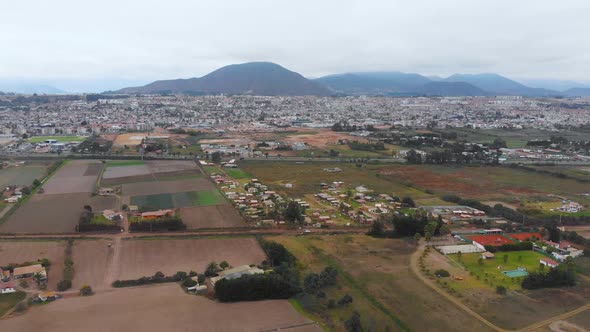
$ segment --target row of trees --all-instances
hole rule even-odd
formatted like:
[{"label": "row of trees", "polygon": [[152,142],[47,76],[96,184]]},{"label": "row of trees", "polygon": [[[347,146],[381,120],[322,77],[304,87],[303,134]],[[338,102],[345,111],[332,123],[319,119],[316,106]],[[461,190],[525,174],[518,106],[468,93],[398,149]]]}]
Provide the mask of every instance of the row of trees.
[{"label": "row of trees", "polygon": [[180,217],[175,216],[173,217],[167,217],[154,220],[144,220],[136,222],[131,222],[129,226],[129,230],[133,232],[151,232],[172,231],[176,231],[185,230],[186,226]]},{"label": "row of trees", "polygon": [[573,264],[570,260],[558,267],[551,269],[547,272],[540,271],[538,272],[530,272],[525,278],[522,283],[522,287],[526,289],[533,289],[557,287],[567,286],[571,286],[575,285],[575,270]]}]

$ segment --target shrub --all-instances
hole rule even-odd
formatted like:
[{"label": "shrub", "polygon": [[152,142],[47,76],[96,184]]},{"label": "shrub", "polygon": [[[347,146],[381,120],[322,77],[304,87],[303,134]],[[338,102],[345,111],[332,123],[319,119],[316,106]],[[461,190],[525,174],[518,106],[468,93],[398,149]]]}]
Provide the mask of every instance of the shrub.
[{"label": "shrub", "polygon": [[450,275],[450,274],[447,270],[441,269],[439,269],[435,271],[435,275],[440,278],[445,277],[449,277]]},{"label": "shrub", "polygon": [[88,285],[83,285],[80,290],[80,295],[83,296],[89,296],[93,294],[93,292],[92,288]]},{"label": "shrub", "polygon": [[186,288],[195,286],[199,283],[198,282],[194,280],[189,278],[184,280],[183,279],[182,286]]},{"label": "shrub", "polygon": [[349,294],[345,294],[338,302],[339,307],[340,306],[344,306],[352,303],[353,302],[353,298]]},{"label": "shrub", "polygon": [[501,295],[505,295],[507,291],[506,287],[500,285],[496,287],[496,293]]},{"label": "shrub", "polygon": [[72,286],[72,281],[67,279],[66,280],[62,280],[58,282],[57,286],[57,290],[61,292],[65,291],[71,288]]}]

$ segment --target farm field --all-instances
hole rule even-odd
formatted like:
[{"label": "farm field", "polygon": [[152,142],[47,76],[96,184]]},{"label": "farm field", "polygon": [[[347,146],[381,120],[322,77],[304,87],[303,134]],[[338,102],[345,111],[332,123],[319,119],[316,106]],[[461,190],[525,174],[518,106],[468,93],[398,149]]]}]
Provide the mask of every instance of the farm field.
[{"label": "farm field", "polygon": [[[326,289],[327,299],[337,300],[347,293],[353,297],[353,308],[341,308],[329,309],[319,301],[307,296],[296,298],[297,305],[314,317],[320,317],[329,330],[344,330],[343,322],[349,318],[353,309],[360,313],[363,327],[368,330],[382,331],[403,329],[415,331],[488,331],[487,327],[454,306],[443,297],[432,291],[413,275],[409,267],[410,257],[415,250],[413,242],[400,239],[377,239],[362,235],[336,235],[338,236],[268,237],[268,239],[284,244],[300,261],[302,275],[312,272],[318,272],[328,265],[338,269],[338,286]],[[415,313],[428,313],[428,319]]]},{"label": "farm field", "polygon": [[94,211],[101,211],[105,209],[114,209],[117,201],[115,197],[111,196],[96,196],[92,197],[88,194],[74,193],[68,194],[37,194],[32,197],[21,206],[2,224],[0,224],[0,232],[5,233],[73,233],[77,224],[84,205],[91,205]]},{"label": "farm field", "polygon": [[438,195],[452,194],[467,198],[474,198],[480,200],[504,201],[508,202],[521,201],[535,197],[542,197],[545,201],[548,194],[562,195],[585,204],[590,203],[590,198],[578,195],[588,190],[588,184],[570,179],[565,179],[554,176],[507,167],[461,167],[426,165],[405,166],[381,167],[380,172],[380,178],[389,180],[404,179],[419,188],[431,190]]},{"label": "farm field", "polygon": [[234,169],[230,168],[229,169],[225,169],[225,171],[228,175],[237,180],[242,179],[252,178],[252,176],[245,171],[241,169],[233,168]]},{"label": "farm field", "polygon": [[55,289],[58,282],[62,279],[64,263],[64,252],[66,245],[65,241],[37,241],[15,240],[10,241],[6,240],[0,240],[0,266],[5,266],[14,263],[18,264],[28,262],[35,262],[43,258],[48,258],[52,264],[48,272],[48,289]]},{"label": "farm field", "polygon": [[22,166],[13,166],[6,168],[0,170],[0,188],[5,188],[10,185],[15,185],[30,186],[35,179],[40,179],[45,176],[49,162],[29,162]]},{"label": "farm field", "polygon": [[[249,162],[240,163],[240,167],[254,177],[258,178],[261,182],[270,186],[277,191],[295,197],[302,197],[307,194],[314,194],[318,192],[320,183],[330,183],[336,181],[344,181],[347,188],[354,188],[360,185],[364,185],[378,193],[383,193],[399,197],[410,196],[416,200],[437,198],[435,196],[405,184],[406,178],[382,176],[377,175],[379,168],[372,166],[364,168],[357,168],[354,164],[338,163],[322,163],[318,162],[299,164],[291,162]],[[323,168],[341,167],[342,171],[332,173],[324,171]],[[293,188],[284,188],[285,183],[293,184]]]},{"label": "farm field", "polygon": [[200,191],[217,190],[211,182],[204,178],[195,178],[197,179],[176,180],[153,182],[144,182],[125,184],[122,187],[122,194],[128,196],[151,195],[180,192],[195,191]]},{"label": "farm field", "polygon": [[90,285],[95,291],[111,288],[107,275],[107,271],[109,271],[109,264],[113,262],[113,248],[108,248],[108,244],[113,240],[103,239],[89,239],[87,240],[75,240],[72,251],[72,257],[74,264],[75,273],[72,282],[72,289],[79,289],[84,285]]},{"label": "farm field", "polygon": [[227,239],[175,239],[157,240],[141,239],[121,241],[120,266],[119,272],[115,279],[136,279],[143,276],[152,276],[156,271],[161,271],[168,275],[181,271],[188,272],[192,270],[202,273],[211,261],[219,262],[226,260],[230,265],[235,266],[247,264],[259,264],[267,258],[255,238],[229,238]]},{"label": "farm field", "polygon": [[87,137],[81,136],[35,136],[29,138],[28,141],[32,143],[40,143],[50,139],[55,140],[59,142],[81,142],[87,139]]},{"label": "farm field", "polygon": [[177,284],[165,284],[156,286],[121,289],[111,292],[100,293],[89,297],[79,297],[60,300],[48,305],[34,307],[24,315],[2,321],[2,327],[8,330],[31,331],[42,325],[44,330],[49,332],[68,331],[87,331],[91,332],[114,331],[187,331],[197,329],[201,331],[270,331],[295,327],[287,330],[297,332],[318,332],[322,330],[308,319],[302,316],[285,300],[280,300],[232,303],[218,303],[204,297],[186,295]]},{"label": "farm field", "polygon": [[189,229],[218,228],[225,228],[242,227],[246,226],[244,221],[235,208],[227,203],[219,205],[180,208],[180,216]]},{"label": "farm field", "polygon": [[202,177],[202,174],[193,161],[168,161],[164,160],[152,161],[130,160],[107,161],[107,167],[101,180],[102,186],[110,186],[126,184],[131,184],[143,182],[154,182],[172,180],[189,180]]},{"label": "farm field", "polygon": [[90,193],[94,191],[97,180],[103,166],[99,161],[85,160],[72,160],[67,162],[43,185],[44,195],[55,194],[86,193]]},{"label": "farm field", "polygon": [[[484,282],[485,275],[478,280],[467,271],[456,261],[456,257],[451,260],[436,251],[432,251],[425,260],[427,268],[431,271],[442,268],[450,272],[451,276],[460,278],[464,280],[456,280],[452,278],[442,278],[440,282],[445,282],[459,294],[462,302],[493,323],[503,328],[510,329],[519,329],[529,325],[572,310],[586,304],[590,301],[590,285],[586,279],[581,278],[579,284],[573,287],[533,290],[522,290],[517,283],[508,282],[509,290],[506,295],[498,295],[495,291],[495,286],[490,286],[490,282],[495,285],[503,282],[496,265],[504,265],[511,268],[518,266],[518,254],[509,258],[508,264],[503,264],[502,253],[497,253],[495,262],[485,262],[485,271],[489,268],[488,277],[488,284]],[[531,254],[525,259],[524,255],[520,266],[529,264],[531,268],[535,265]],[[463,261],[471,254],[463,254]],[[490,278],[491,274],[497,275],[495,279]],[[512,259],[516,260],[516,264],[510,264]],[[537,263],[535,269],[539,269]]]},{"label": "farm field", "polygon": [[140,208],[149,209],[167,209],[180,208],[194,206],[206,206],[222,204],[225,200],[218,191],[214,190],[215,191],[202,191],[180,192],[161,194],[131,196],[131,204],[139,206]]}]

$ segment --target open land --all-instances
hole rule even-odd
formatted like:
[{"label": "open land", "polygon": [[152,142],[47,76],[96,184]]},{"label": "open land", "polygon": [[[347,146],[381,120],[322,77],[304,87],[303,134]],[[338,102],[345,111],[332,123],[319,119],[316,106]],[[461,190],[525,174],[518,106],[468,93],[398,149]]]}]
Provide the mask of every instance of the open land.
[{"label": "open land", "polygon": [[87,137],[81,136],[35,136],[29,138],[28,141],[32,143],[38,143],[43,142],[46,140],[55,140],[59,142],[79,142],[83,141],[87,139]]},{"label": "open land", "polygon": [[99,161],[85,160],[73,160],[67,162],[43,185],[44,195],[55,194],[86,193],[93,193],[97,179],[102,169],[103,165]]},{"label": "open land", "polygon": [[159,270],[170,276],[178,271],[203,271],[211,261],[220,262],[224,260],[233,266],[248,264],[259,264],[265,259],[265,255],[255,238],[232,238],[228,239],[181,239],[159,240],[125,240],[121,242],[120,274],[115,279],[136,279],[143,276],[150,276]]},{"label": "open land", "polygon": [[20,264],[27,262],[36,262],[41,259],[48,258],[52,264],[48,272],[48,288],[55,289],[57,283],[61,280],[63,275],[64,259],[65,241],[31,241],[23,240],[21,241],[0,241],[0,266],[5,266],[13,263]]},{"label": "open land", "polygon": [[[460,330],[479,331],[488,331],[488,328],[450,303],[446,299],[427,288],[412,272],[409,267],[410,256],[415,250],[415,245],[410,241],[399,239],[377,239],[362,235],[338,235],[326,237],[309,236],[299,237],[270,237],[269,239],[282,243],[300,260],[303,275],[310,272],[318,272],[328,265],[338,269],[338,286],[326,289],[327,298],[338,300],[345,294],[350,294],[354,300],[353,308],[345,308],[328,309],[316,299],[308,297],[296,298],[298,305],[323,322],[331,330],[344,330],[343,322],[350,317],[352,309],[356,310],[360,313],[363,326],[376,331],[397,330],[434,331],[456,331]],[[428,318],[415,314],[418,312],[428,312]]]},{"label": "open land", "polygon": [[214,302],[203,297],[186,295],[176,283],[156,286],[122,289],[112,292],[101,293],[88,297],[80,297],[57,301],[53,304],[33,308],[25,315],[3,321],[2,326],[8,330],[21,330],[26,331],[35,330],[42,326],[44,331],[82,330],[87,331],[104,331],[107,326],[109,331],[188,331],[197,325],[199,330],[206,331],[266,331],[298,327],[291,330],[298,332],[322,331],[322,330],[297,312],[286,300],[249,302],[225,304]]},{"label": "open land", "polygon": [[101,290],[112,287],[108,278],[107,271],[109,271],[109,265],[113,263],[113,250],[107,246],[114,241],[107,239],[89,239],[87,240],[75,240],[72,252],[72,258],[74,262],[75,273],[72,282],[72,289],[79,289],[84,285],[90,285],[95,290]]},{"label": "open land", "polygon": [[4,188],[10,185],[25,186],[30,186],[35,179],[41,179],[46,173],[48,162],[32,162],[22,166],[13,166],[6,168],[0,170],[0,188]]},{"label": "open land", "polygon": [[242,227],[246,226],[244,221],[235,208],[227,204],[220,205],[188,207],[180,209],[180,216],[189,229],[221,228],[225,228]]}]

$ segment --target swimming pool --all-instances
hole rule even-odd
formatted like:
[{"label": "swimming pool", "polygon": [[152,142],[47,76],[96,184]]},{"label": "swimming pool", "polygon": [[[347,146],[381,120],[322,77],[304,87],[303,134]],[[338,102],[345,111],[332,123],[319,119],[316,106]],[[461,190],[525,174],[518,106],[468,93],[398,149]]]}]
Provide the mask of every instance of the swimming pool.
[{"label": "swimming pool", "polygon": [[528,276],[528,272],[526,270],[516,269],[518,270],[513,270],[503,271],[502,273],[509,277],[513,278],[517,277],[521,277]]}]

